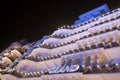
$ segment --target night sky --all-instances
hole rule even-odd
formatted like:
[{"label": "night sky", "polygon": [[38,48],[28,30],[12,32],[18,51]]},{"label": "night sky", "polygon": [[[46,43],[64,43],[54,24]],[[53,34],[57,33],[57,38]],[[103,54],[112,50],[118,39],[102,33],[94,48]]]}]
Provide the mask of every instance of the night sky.
[{"label": "night sky", "polygon": [[[111,10],[116,8],[120,7],[120,0],[77,0],[79,1],[74,0],[70,1],[72,0],[65,1],[67,0],[59,0],[54,1],[50,0],[44,0],[44,2],[43,2],[40,0],[15,0],[8,0],[10,1],[6,1],[2,2],[2,5],[0,13],[2,13],[0,16],[1,16],[1,20],[0,29],[1,27],[0,36],[0,51],[1,51],[10,45],[12,42],[20,40],[24,38],[26,38],[32,42],[41,39],[42,36],[51,34],[54,31],[59,27],[63,25],[71,25],[73,24],[75,20],[77,20],[79,15],[95,8],[100,6],[104,4],[107,4]],[[5,29],[2,29],[3,28]]]}]

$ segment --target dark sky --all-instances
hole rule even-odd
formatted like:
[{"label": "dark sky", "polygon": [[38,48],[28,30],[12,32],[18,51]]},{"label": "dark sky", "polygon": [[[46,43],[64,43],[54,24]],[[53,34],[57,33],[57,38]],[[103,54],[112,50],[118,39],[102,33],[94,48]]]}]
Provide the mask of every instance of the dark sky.
[{"label": "dark sky", "polygon": [[[39,40],[42,36],[51,34],[51,33],[59,27],[63,25],[69,25],[73,24],[75,20],[77,20],[79,15],[97,7],[98,7],[106,3],[110,8],[110,9],[114,9],[118,7],[119,7],[120,3],[119,0],[77,0],[79,1],[73,0],[67,0],[69,1],[63,0],[59,0],[54,1],[50,0],[44,0],[44,2],[43,2],[40,0],[19,0],[9,0],[1,3],[2,5],[1,10],[0,8],[2,14],[0,15],[1,17],[1,23],[2,21],[0,28],[1,26],[0,37],[0,51],[1,51],[7,47],[9,46],[9,44],[15,41],[22,40],[20,39],[26,38],[30,40],[30,41],[34,41]],[[2,29],[3,28],[5,29]]]}]

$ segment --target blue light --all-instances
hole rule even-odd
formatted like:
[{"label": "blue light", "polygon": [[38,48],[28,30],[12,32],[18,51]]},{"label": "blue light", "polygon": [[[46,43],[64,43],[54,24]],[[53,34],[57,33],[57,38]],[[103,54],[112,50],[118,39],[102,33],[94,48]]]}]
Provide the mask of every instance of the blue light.
[{"label": "blue light", "polygon": [[90,11],[83,14],[79,16],[79,20],[76,20],[74,24],[73,23],[74,26],[79,25],[82,23],[84,23],[90,20],[91,19],[96,18],[102,16],[102,14],[109,12],[110,12],[110,11],[109,7],[105,4],[101,6]]}]

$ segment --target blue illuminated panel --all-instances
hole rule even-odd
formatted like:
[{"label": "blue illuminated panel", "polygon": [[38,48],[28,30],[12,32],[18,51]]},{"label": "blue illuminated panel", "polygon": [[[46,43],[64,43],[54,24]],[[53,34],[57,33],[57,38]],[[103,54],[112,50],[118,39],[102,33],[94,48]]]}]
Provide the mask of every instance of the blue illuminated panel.
[{"label": "blue illuminated panel", "polygon": [[110,10],[106,4],[103,5],[90,11],[83,14],[79,16],[79,20],[75,21],[76,22],[72,25],[78,25],[87,21],[93,18],[95,18],[99,17],[103,14],[107,12],[110,12]]}]

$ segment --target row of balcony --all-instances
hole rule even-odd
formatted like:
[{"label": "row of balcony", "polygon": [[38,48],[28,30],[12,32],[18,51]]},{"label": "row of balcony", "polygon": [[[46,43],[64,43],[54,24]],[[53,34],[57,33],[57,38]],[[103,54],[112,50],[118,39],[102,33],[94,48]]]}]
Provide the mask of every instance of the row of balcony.
[{"label": "row of balcony", "polygon": [[[113,10],[110,12],[108,12],[102,15],[101,17],[97,18],[90,19],[90,20],[77,26],[63,26],[57,29],[72,29],[80,27],[93,22],[97,21],[101,18],[105,19],[104,18],[104,17],[112,14],[116,12],[120,11],[120,8],[116,8],[118,9]],[[110,17],[112,18],[108,17],[111,18],[105,21],[107,21],[112,20],[113,16]],[[118,16],[119,15],[114,15],[114,18],[117,18]],[[101,21],[104,22],[104,21],[105,20]],[[101,22],[100,21],[100,23],[101,23]],[[98,24],[97,23],[97,25],[98,25]]]},{"label": "row of balcony", "polygon": [[77,41],[79,41],[79,40],[91,37],[101,34],[109,32],[115,30],[120,30],[120,26],[113,26],[115,27],[111,27],[107,29],[103,29],[98,31],[96,31],[93,33],[88,34],[90,35],[86,35],[75,40],[73,40],[69,42],[66,43],[66,42],[59,44],[55,45],[57,44],[52,44],[50,45],[46,43],[42,44],[40,44],[40,47],[51,49],[63,46],[74,43]]},{"label": "row of balcony", "polygon": [[44,57],[35,56],[31,55],[25,57],[25,59],[31,59],[29,60],[40,62],[38,61],[43,61],[52,59],[59,58],[64,55],[72,54],[75,53],[89,50],[100,48],[104,48],[104,49],[116,47],[120,46],[120,41],[111,40],[113,41],[109,42],[103,42],[96,44],[89,45],[83,46],[80,47],[76,49],[72,49],[65,52],[61,53],[57,55],[50,56]]},{"label": "row of balcony", "polygon": [[79,66],[74,67],[76,66],[72,65],[70,65],[60,66],[54,67],[50,69],[44,70],[46,71],[31,72],[22,72],[17,70],[13,68],[14,69],[9,69],[5,71],[0,72],[3,74],[10,74],[16,76],[20,78],[28,78],[37,77],[41,77],[41,75],[47,75],[45,74],[49,75],[54,74],[60,74],[69,73],[73,72],[71,73],[81,72],[85,74],[89,74],[102,73],[109,73],[120,72],[120,64],[118,63],[110,64],[112,63],[108,64],[104,64],[90,65],[87,66],[85,65],[80,66],[77,64],[75,64]]}]

